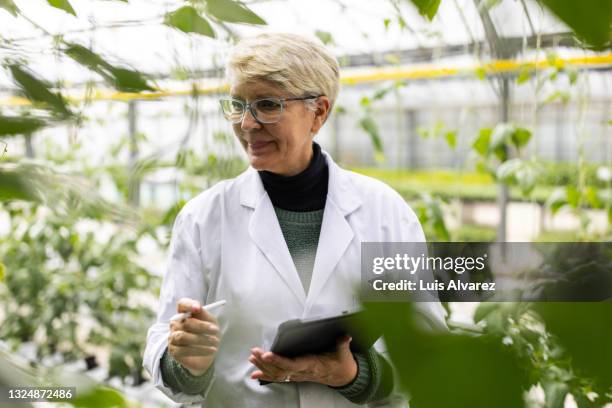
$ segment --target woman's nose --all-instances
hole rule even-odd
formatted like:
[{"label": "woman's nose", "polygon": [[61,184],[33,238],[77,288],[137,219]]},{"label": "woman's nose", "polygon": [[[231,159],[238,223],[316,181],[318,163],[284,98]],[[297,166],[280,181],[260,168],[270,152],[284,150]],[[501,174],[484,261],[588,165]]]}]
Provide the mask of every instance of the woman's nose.
[{"label": "woman's nose", "polygon": [[241,129],[245,131],[248,130],[261,127],[261,125],[255,118],[252,114],[250,110],[247,109],[242,120],[241,125]]}]

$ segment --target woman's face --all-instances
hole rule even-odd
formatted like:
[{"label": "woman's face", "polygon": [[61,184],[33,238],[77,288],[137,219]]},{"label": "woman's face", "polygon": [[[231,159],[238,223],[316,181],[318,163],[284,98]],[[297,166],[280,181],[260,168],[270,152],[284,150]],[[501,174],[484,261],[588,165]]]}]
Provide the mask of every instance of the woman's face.
[{"label": "woman's face", "polygon": [[[299,173],[307,167],[312,155],[312,139],[323,124],[329,110],[330,103],[326,97],[320,97],[317,103],[318,107],[316,113],[307,108],[303,101],[285,101],[282,116],[278,122],[267,124],[258,123],[247,109],[242,122],[233,125],[234,131],[240,142],[248,155],[251,166],[257,170],[266,170],[280,175],[291,176]],[[235,84],[230,88],[231,97],[248,102],[258,99],[272,97],[294,97],[275,85],[265,81],[250,81]]]}]

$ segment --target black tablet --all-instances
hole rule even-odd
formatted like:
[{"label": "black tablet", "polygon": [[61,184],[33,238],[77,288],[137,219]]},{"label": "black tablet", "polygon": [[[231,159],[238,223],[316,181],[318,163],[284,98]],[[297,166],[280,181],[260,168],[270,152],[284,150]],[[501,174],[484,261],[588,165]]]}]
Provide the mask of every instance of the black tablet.
[{"label": "black tablet", "polygon": [[[335,351],[338,340],[345,335],[350,335],[352,339],[350,346],[352,352],[365,353],[376,341],[380,337],[380,333],[370,333],[371,331],[358,330],[363,326],[363,312],[357,312],[349,313],[345,312],[339,315],[321,318],[301,319],[290,320],[280,324],[275,338],[270,350],[276,354],[291,358],[309,354],[318,354]],[[261,385],[269,382],[260,381]]]}]

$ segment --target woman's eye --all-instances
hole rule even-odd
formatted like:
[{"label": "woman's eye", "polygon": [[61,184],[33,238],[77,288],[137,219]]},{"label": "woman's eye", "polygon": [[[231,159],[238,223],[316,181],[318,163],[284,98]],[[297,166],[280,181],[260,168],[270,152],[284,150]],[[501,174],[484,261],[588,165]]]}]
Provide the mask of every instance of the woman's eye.
[{"label": "woman's eye", "polygon": [[261,100],[257,102],[257,104],[256,108],[259,110],[267,110],[267,111],[280,109],[280,105],[281,104],[276,101],[272,100]]}]

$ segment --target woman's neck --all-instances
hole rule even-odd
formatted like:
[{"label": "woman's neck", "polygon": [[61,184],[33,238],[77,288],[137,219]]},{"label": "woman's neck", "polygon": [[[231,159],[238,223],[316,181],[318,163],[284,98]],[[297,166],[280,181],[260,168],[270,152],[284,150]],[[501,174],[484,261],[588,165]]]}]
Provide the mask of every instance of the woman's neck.
[{"label": "woman's neck", "polygon": [[324,208],[327,194],[328,182],[328,168],[326,160],[318,144],[313,143],[312,157],[307,167],[301,172],[292,176],[284,176],[266,171],[258,171],[264,186],[274,206],[285,210],[302,212],[319,210]]}]

